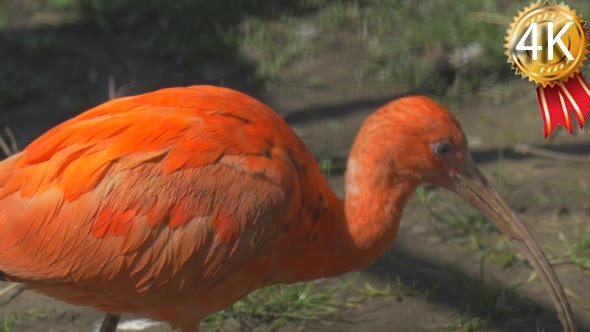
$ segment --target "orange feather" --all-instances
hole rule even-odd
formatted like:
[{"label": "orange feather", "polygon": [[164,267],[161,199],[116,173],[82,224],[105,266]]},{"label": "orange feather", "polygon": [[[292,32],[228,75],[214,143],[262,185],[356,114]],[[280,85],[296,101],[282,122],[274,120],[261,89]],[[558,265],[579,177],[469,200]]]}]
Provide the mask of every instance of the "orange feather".
[{"label": "orange feather", "polygon": [[[298,176],[295,164],[313,164],[313,159],[301,142],[278,115],[256,100],[232,90],[206,86],[179,89],[167,89],[149,94],[110,101],[54,128],[29,145],[24,151],[0,164],[0,269],[13,280],[26,282],[33,288],[73,303],[91,305],[105,310],[129,312],[169,321],[176,326],[191,326],[215,308],[219,309],[253,289],[262,286],[266,281],[260,279],[262,271],[239,276],[249,284],[236,294],[210,304],[199,301],[199,295],[213,299],[223,283],[254,257],[262,256],[267,245],[287,236],[282,229],[295,218],[283,216],[291,212],[290,201],[304,184]],[[183,307],[190,303],[191,314],[179,320],[167,308]],[[166,303],[161,296],[179,293],[178,303]]]}]

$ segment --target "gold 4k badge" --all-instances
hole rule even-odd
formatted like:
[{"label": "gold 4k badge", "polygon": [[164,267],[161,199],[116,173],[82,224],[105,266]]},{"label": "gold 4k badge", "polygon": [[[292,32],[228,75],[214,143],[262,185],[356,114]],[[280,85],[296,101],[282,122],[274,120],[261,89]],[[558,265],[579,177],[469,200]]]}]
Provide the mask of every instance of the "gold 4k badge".
[{"label": "gold 4k badge", "polygon": [[517,73],[538,84],[537,93],[539,104],[544,122],[544,131],[546,139],[560,123],[572,134],[573,132],[572,119],[569,112],[573,110],[579,125],[583,127],[587,114],[590,109],[590,88],[584,80],[580,70],[588,54],[589,38],[585,23],[579,15],[567,5],[550,3],[540,1],[527,7],[516,16],[508,31],[505,48],[508,60]]}]

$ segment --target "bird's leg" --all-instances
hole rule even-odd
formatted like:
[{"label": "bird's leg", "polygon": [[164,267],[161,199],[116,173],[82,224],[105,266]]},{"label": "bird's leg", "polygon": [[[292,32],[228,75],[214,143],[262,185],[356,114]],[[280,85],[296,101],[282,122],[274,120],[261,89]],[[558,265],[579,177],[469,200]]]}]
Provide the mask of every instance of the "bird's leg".
[{"label": "bird's leg", "polygon": [[115,332],[117,328],[118,323],[120,319],[120,315],[110,314],[112,313],[107,313],[104,319],[100,329],[99,332]]}]

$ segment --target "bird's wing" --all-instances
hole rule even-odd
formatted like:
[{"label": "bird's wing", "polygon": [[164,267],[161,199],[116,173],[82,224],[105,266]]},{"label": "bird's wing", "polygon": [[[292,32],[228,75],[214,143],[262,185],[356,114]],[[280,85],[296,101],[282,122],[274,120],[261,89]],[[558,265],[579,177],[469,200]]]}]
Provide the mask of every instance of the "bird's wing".
[{"label": "bird's wing", "polygon": [[259,254],[266,244],[285,228],[301,205],[302,196],[296,163],[309,162],[296,156],[305,154],[303,145],[277,114],[255,99],[229,89],[202,86],[161,90],[155,93],[119,99],[106,103],[52,129],[31,144],[24,151],[0,163],[0,269],[13,278],[55,283],[76,283],[93,288],[94,280],[116,280],[121,291],[130,288],[141,291],[153,288],[173,280],[181,286],[197,279],[202,286],[216,282],[232,269]]}]

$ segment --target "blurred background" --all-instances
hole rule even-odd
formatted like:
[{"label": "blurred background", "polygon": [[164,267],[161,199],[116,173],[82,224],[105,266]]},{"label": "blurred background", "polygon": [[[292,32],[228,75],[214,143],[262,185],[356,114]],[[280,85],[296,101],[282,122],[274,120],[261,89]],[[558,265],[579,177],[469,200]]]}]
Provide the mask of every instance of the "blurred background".
[{"label": "blurred background", "polygon": [[[4,155],[14,153],[53,126],[107,100],[173,86],[212,84],[238,89],[259,98],[280,113],[310,147],[336,192],[343,195],[342,175],[348,150],[364,118],[385,102],[409,94],[428,94],[450,108],[462,123],[475,158],[540,241],[563,282],[583,331],[590,331],[590,186],[587,171],[590,149],[588,132],[577,130],[572,137],[561,127],[545,141],[533,83],[516,76],[506,61],[503,47],[506,29],[527,1],[489,0],[458,1],[434,0],[291,0],[191,0],[0,0],[0,135],[4,140],[0,147]],[[405,211],[398,241],[392,251],[371,269],[332,280],[265,289],[202,323],[205,330],[254,331],[280,330],[363,331],[560,331],[560,326],[544,289],[530,267],[481,215],[447,193],[427,187],[420,188]],[[65,305],[15,286],[0,293],[0,331],[78,331],[94,329],[102,316],[93,310]],[[590,3],[584,0],[571,0],[566,3],[589,19]],[[167,331],[166,326],[137,326],[130,323],[121,328]],[[590,79],[590,63],[582,71]]]}]

